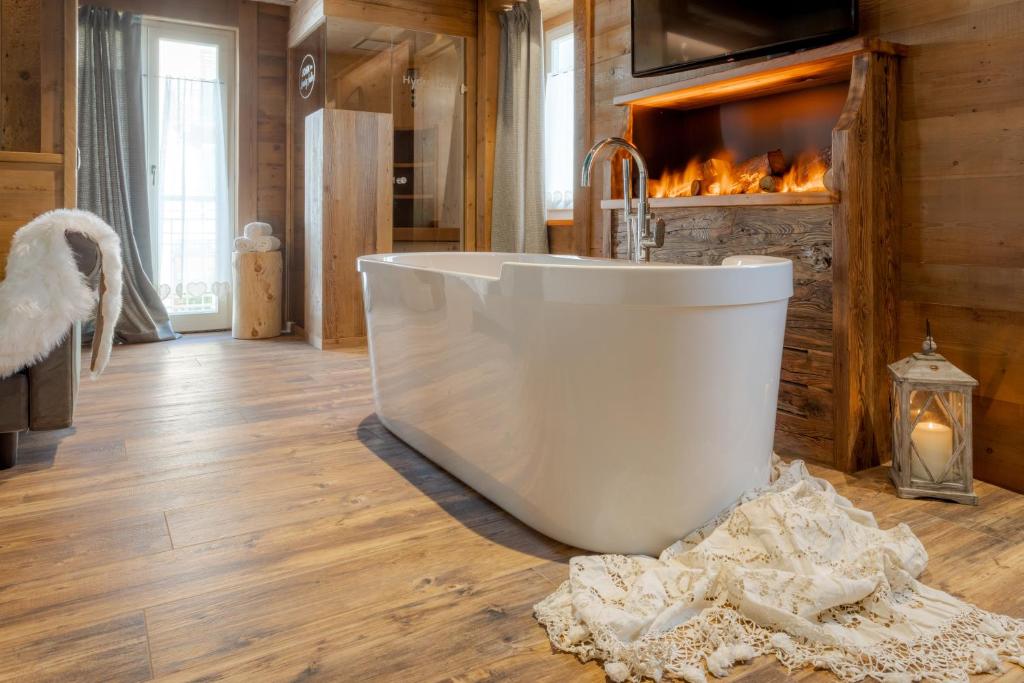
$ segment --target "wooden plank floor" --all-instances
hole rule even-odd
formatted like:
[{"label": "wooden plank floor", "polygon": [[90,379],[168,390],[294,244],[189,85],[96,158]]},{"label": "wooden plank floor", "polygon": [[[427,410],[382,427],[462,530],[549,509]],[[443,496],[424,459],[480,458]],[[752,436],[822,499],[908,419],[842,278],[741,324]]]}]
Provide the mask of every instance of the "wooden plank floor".
[{"label": "wooden plank floor", "polygon": [[[392,437],[373,416],[366,354],[360,350],[318,352],[296,340],[238,342],[224,335],[193,335],[176,342],[116,348],[108,373],[98,382],[84,381],[74,430],[26,435],[19,467],[0,474],[0,680],[138,681],[143,680],[601,681],[601,668],[552,651],[531,614],[532,605],[564,580],[572,550],[523,526]],[[906,520],[921,537],[933,558],[924,580],[987,608],[1024,617],[1024,497],[982,484],[980,508],[895,499],[879,471],[855,478],[826,472],[855,503],[876,513],[885,527]],[[765,658],[736,670],[734,678],[763,681],[787,679],[784,670]],[[1003,679],[1024,680],[1018,669]],[[827,680],[824,673],[799,675]]]}]

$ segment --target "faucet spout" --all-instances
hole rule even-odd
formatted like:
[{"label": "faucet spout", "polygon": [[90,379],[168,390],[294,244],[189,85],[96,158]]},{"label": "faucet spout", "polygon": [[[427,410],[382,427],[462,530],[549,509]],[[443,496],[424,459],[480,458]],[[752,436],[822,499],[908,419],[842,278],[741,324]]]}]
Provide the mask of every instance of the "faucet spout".
[{"label": "faucet spout", "polygon": [[627,151],[637,164],[641,186],[639,190],[640,195],[646,198],[647,179],[648,175],[646,162],[638,148],[623,138],[617,137],[610,137],[601,140],[594,144],[585,156],[581,176],[581,185],[588,188],[591,183],[591,173],[592,167],[600,152],[606,148],[618,148]]},{"label": "faucet spout", "polygon": [[663,223],[659,221],[656,228],[652,230],[653,215],[649,209],[648,180],[648,169],[644,158],[636,146],[621,137],[610,137],[601,140],[594,144],[584,158],[581,174],[581,185],[588,188],[591,184],[591,174],[593,165],[600,153],[606,148],[618,148],[628,152],[638,167],[638,193],[636,214],[634,216],[630,197],[631,191],[631,177],[629,161],[623,159],[623,174],[624,218],[627,224],[627,234],[630,245],[630,258],[637,263],[649,261],[651,248],[663,246],[664,239]]}]

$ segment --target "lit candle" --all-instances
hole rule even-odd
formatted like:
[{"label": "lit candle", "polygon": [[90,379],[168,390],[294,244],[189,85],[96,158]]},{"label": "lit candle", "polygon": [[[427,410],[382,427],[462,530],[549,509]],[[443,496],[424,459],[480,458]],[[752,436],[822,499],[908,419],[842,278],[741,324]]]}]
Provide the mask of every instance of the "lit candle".
[{"label": "lit candle", "polygon": [[[942,476],[953,452],[953,438],[952,429],[948,426],[932,422],[921,422],[914,427],[911,437],[912,442],[916,449],[920,459],[913,457],[912,466],[912,477],[928,481],[933,481]],[[927,466],[930,476],[921,463],[922,459]]]}]

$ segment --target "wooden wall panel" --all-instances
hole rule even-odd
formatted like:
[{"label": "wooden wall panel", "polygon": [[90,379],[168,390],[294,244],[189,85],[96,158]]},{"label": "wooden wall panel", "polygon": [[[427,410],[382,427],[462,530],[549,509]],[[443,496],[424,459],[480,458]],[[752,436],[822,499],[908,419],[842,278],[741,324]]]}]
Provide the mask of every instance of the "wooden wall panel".
[{"label": "wooden wall panel", "polygon": [[[910,46],[909,55],[902,60],[899,161],[902,167],[900,353],[917,349],[928,317],[943,353],[981,381],[975,399],[975,473],[977,477],[1024,492],[1024,377],[1024,236],[1020,216],[1024,215],[1024,193],[1017,191],[1024,173],[1024,61],[1024,3],[1020,0],[864,0],[861,4],[863,33]],[[594,27],[591,140],[625,133],[625,109],[611,104],[613,96],[661,84],[673,77],[631,78],[629,60],[629,0],[576,0],[577,4],[592,3]],[[599,196],[594,192],[590,242],[592,253],[602,253]],[[699,71],[706,72],[729,68],[717,65]]]},{"label": "wooden wall panel", "polygon": [[76,0],[0,0],[0,280],[4,279],[11,238],[20,227],[44,212],[60,207],[74,207],[76,196],[74,155],[62,155],[63,149],[76,149],[76,108],[74,98],[77,22]]},{"label": "wooden wall panel", "polygon": [[37,0],[0,0],[0,150],[35,152],[41,151],[41,98],[42,84],[40,38],[41,3]]},{"label": "wooden wall panel", "polygon": [[256,106],[256,214],[259,220],[270,223],[274,228],[274,234],[284,242],[287,212],[286,157],[287,133],[286,127],[287,41],[289,19],[287,7],[265,4],[260,4],[257,23]]},{"label": "wooden wall panel", "polygon": [[30,164],[12,164],[0,163],[0,281],[4,276],[5,267],[12,237],[17,230],[37,216],[61,205],[58,194],[57,171],[42,165]]}]

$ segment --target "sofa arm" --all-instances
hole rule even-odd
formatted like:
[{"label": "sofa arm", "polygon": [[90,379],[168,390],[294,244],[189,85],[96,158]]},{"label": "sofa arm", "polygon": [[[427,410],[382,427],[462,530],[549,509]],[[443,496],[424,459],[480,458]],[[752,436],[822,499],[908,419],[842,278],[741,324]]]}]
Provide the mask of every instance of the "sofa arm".
[{"label": "sofa arm", "polygon": [[28,368],[29,408],[29,429],[34,430],[50,430],[67,428],[72,425],[79,383],[81,344],[81,328],[77,323],[64,341],[43,360]]}]

